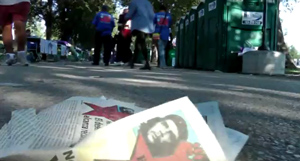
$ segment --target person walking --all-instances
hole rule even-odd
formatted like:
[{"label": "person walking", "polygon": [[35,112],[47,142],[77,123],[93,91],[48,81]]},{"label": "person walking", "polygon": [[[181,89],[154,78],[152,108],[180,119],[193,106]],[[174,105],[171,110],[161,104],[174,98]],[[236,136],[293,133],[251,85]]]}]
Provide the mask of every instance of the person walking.
[{"label": "person walking", "polygon": [[131,35],[130,26],[131,28],[131,22],[130,20],[126,20],[125,17],[129,10],[128,9],[124,9],[122,14],[119,17],[118,25],[119,25],[118,29],[119,31],[117,43],[117,61],[122,61],[122,63],[128,63],[132,57],[132,52],[130,48],[132,36]]},{"label": "person walking", "polygon": [[171,15],[167,12],[167,8],[163,5],[161,5],[160,10],[159,12],[155,14],[154,22],[155,26],[155,31],[153,35],[153,39],[157,41],[158,41],[158,47],[159,63],[159,67],[161,68],[165,68],[166,66],[166,48],[168,44],[170,34],[170,30],[172,22],[172,20]]},{"label": "person walking", "polygon": [[143,70],[151,70],[151,69],[147,52],[146,43],[146,39],[148,34],[152,34],[154,31],[154,26],[153,22],[154,16],[153,6],[151,4],[148,0],[132,0],[129,6],[129,10],[128,15],[127,13],[125,17],[127,21],[128,20],[131,19],[131,26],[132,36],[136,36],[135,45],[134,55],[132,60],[131,61],[131,68],[134,68],[134,64],[136,60],[139,53],[142,52],[143,55],[146,62],[144,67],[140,68]]},{"label": "person walking", "polygon": [[6,52],[8,56],[6,63],[8,65],[12,65],[16,63],[15,54],[13,50],[12,24],[14,24],[15,30],[16,30],[17,50],[17,59],[22,65],[27,66],[29,65],[26,56],[27,55],[25,50],[26,40],[26,23],[30,9],[30,0],[0,0],[0,26],[1,24],[3,30],[2,32],[3,40]]},{"label": "person walking", "polygon": [[95,40],[95,48],[94,57],[92,65],[99,65],[101,48],[102,48],[102,45],[104,45],[104,57],[103,59],[105,66],[109,66],[110,56],[111,58],[112,40],[112,32],[115,26],[115,24],[114,17],[110,14],[108,12],[108,6],[104,5],[102,8],[101,12],[97,13],[92,23],[96,27]]}]

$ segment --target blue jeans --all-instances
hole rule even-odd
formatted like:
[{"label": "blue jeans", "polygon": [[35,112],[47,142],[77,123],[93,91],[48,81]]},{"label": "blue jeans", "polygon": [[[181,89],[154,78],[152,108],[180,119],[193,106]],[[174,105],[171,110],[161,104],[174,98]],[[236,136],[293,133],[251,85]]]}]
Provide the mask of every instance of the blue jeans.
[{"label": "blue jeans", "polygon": [[162,67],[166,67],[165,53],[165,49],[167,45],[168,41],[166,40],[161,40],[161,38],[158,42],[159,58],[160,59],[159,62],[160,62],[159,66]]}]

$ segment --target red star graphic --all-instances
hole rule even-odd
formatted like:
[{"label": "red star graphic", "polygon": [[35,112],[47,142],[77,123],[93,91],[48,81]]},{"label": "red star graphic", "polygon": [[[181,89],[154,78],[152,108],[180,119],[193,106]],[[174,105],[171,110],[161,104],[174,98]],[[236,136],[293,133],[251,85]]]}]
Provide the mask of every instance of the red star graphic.
[{"label": "red star graphic", "polygon": [[124,118],[130,115],[131,114],[123,113],[118,111],[118,107],[117,105],[108,107],[104,107],[98,106],[94,104],[88,103],[83,103],[85,104],[93,109],[92,111],[82,114],[84,115],[97,116],[104,117],[112,121],[116,121],[120,119]]}]

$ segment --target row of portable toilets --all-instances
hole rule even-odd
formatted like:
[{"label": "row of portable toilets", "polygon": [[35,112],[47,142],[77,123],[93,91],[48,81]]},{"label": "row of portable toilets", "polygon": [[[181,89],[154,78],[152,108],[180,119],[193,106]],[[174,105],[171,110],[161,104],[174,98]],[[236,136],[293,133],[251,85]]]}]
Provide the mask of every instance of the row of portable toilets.
[{"label": "row of portable toilets", "polygon": [[[183,68],[187,68],[207,70],[219,70],[225,72],[240,72],[242,68],[242,57],[238,56],[238,53],[245,47],[257,48],[261,45],[262,39],[263,13],[264,5],[263,0],[205,0],[205,3],[200,3],[198,7],[193,7],[187,15],[181,18],[176,25],[177,36],[176,49],[176,67]],[[277,38],[277,29],[278,13],[277,0],[268,0],[266,43],[271,50],[276,50]]]}]

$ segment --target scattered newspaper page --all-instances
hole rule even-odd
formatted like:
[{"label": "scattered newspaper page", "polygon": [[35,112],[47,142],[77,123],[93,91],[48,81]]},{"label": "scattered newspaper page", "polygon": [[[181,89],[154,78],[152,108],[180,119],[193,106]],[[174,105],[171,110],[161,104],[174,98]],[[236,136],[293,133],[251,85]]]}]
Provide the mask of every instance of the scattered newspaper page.
[{"label": "scattered newspaper page", "polygon": [[25,109],[13,111],[11,120],[0,129],[0,161],[116,161],[216,161],[234,160],[245,144],[249,136],[225,127],[223,121],[217,102],[212,102],[197,104],[197,108],[190,101],[187,97],[182,98],[147,110],[138,107],[133,103],[127,103],[112,99],[108,99],[103,96],[101,98],[81,97],[73,97],[49,108],[42,110],[37,115],[35,109]]},{"label": "scattered newspaper page", "polygon": [[221,113],[219,109],[218,102],[208,102],[206,103],[202,103],[196,104],[196,106],[199,111],[216,137],[222,148],[226,156],[228,161],[234,161],[238,155],[239,153],[246,143],[248,139],[248,136],[232,129],[227,128],[225,127]]},{"label": "scattered newspaper page", "polygon": [[62,158],[69,158],[70,149],[89,134],[115,121],[131,115],[144,109],[135,106],[134,103],[127,103],[111,99],[107,100],[105,97],[97,98],[77,97],[73,97],[54,106],[41,111],[37,115],[35,109],[24,109],[15,111],[12,113],[12,117],[9,123],[3,126],[0,132],[0,160],[8,160],[29,161],[27,160],[38,161],[51,160],[55,161],[56,159],[63,160]]}]

